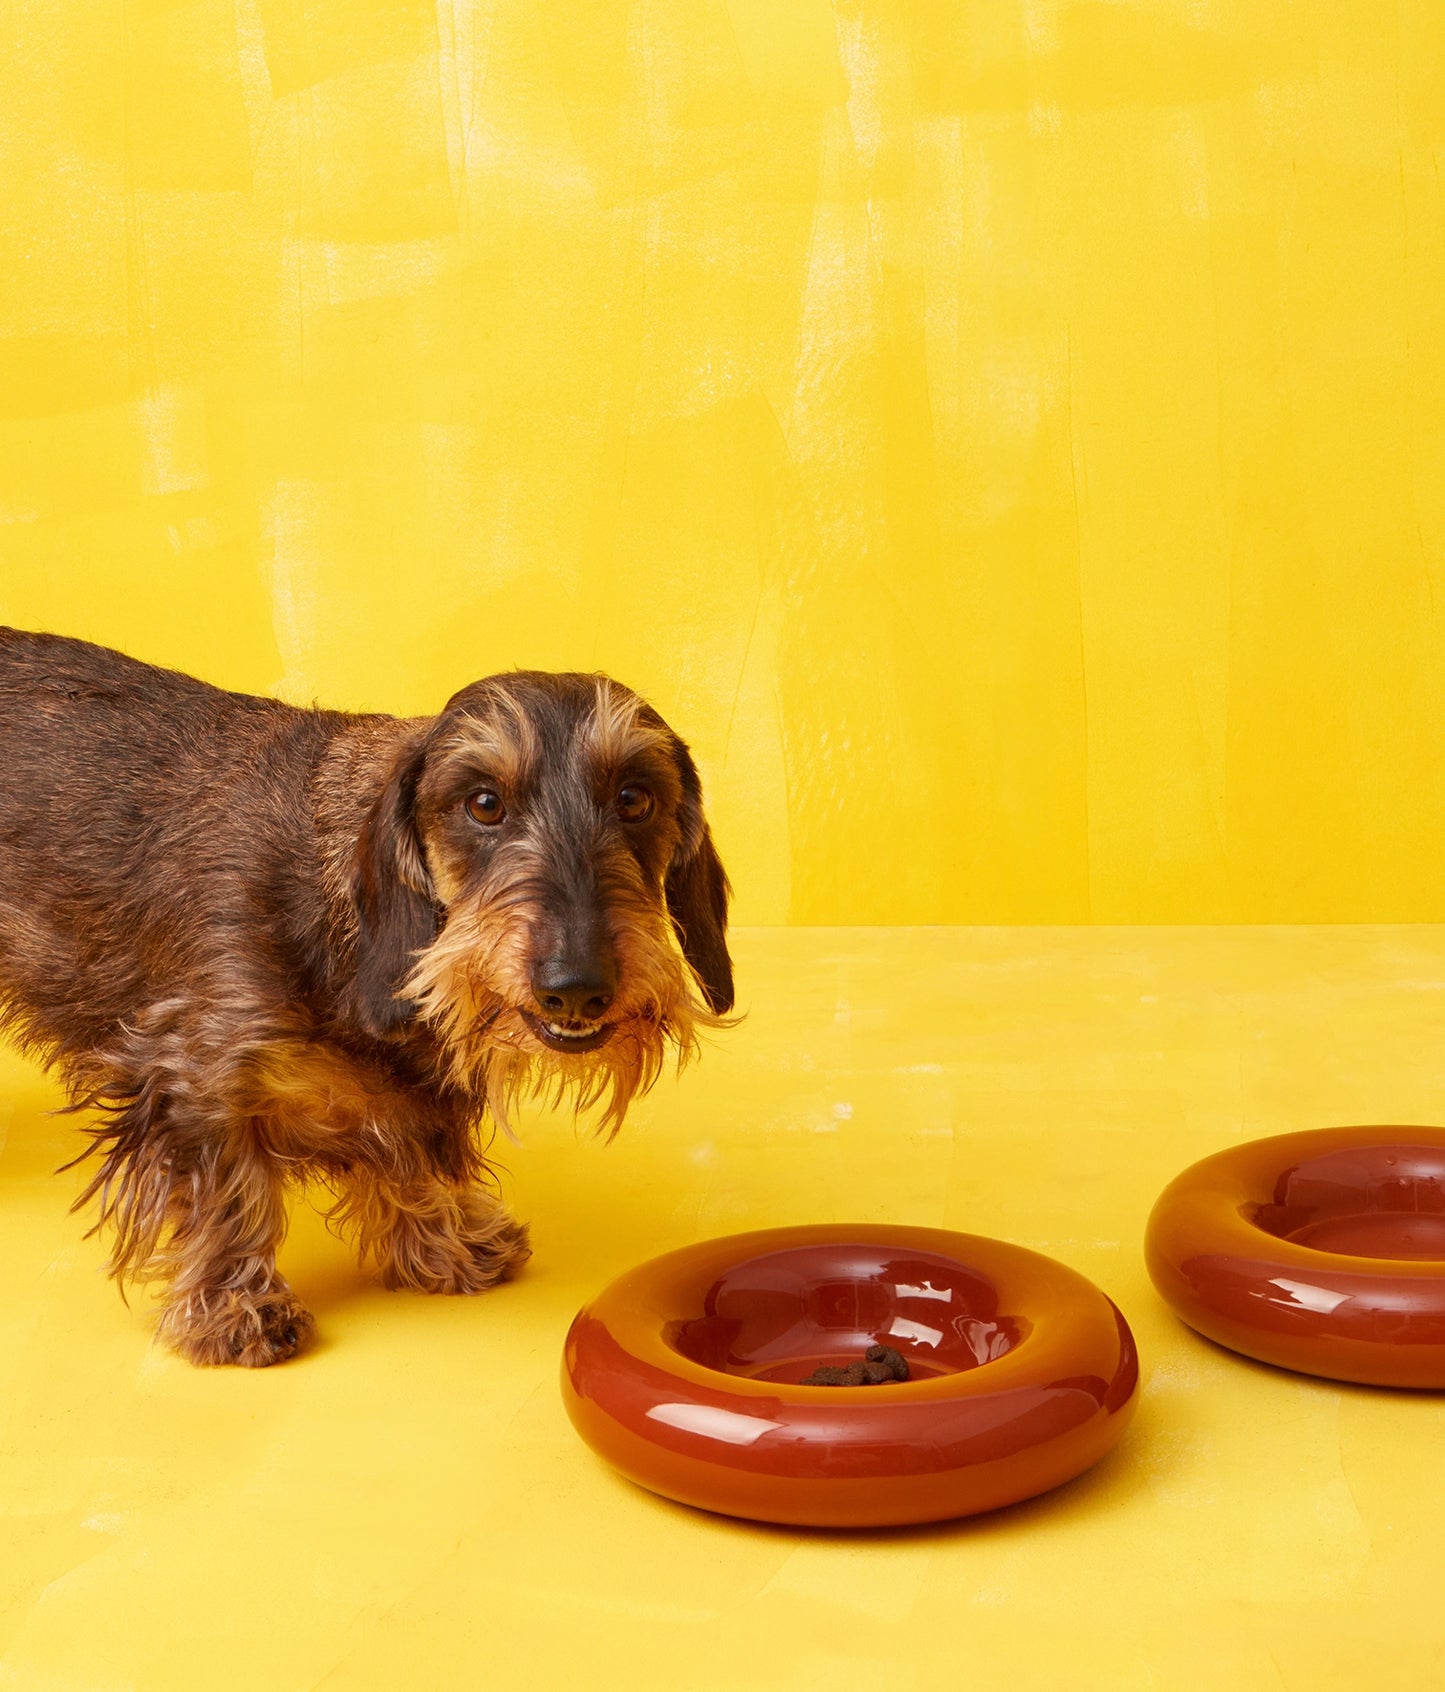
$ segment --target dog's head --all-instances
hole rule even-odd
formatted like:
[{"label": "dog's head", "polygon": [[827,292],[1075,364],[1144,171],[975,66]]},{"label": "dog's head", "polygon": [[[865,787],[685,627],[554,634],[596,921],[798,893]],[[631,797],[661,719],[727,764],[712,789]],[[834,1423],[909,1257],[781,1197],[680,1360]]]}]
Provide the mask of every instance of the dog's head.
[{"label": "dog's head", "polygon": [[359,920],[357,995],[361,1020],[373,1035],[394,1036],[419,1017],[439,1035],[454,1080],[487,1100],[502,1122],[517,1091],[550,1086],[575,1093],[580,1108],[603,1102],[603,1124],[615,1130],[631,1097],[656,1079],[669,1043],[687,1056],[698,1024],[716,1024],[733,1004],[732,970],[725,939],[729,886],[703,814],[699,776],[686,746],[644,701],[606,676],[520,672],[475,682],[403,747],[361,833],[352,879]]}]

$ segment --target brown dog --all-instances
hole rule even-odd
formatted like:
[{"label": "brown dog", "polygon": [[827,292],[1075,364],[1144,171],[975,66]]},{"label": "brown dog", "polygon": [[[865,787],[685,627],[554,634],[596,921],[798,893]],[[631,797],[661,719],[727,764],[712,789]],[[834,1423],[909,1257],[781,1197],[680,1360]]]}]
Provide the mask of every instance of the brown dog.
[{"label": "brown dog", "polygon": [[594,1106],[614,1132],[633,1094],[654,1082],[669,1045],[688,1055],[698,1025],[716,1025],[733,1002],[725,929],[729,888],[703,816],[699,778],[687,748],[643,701],[605,676],[517,672],[469,685],[437,717],[410,721],[305,709],[225,691],[80,641],[0,629],[0,1024],[63,1076],[75,1109],[98,1108],[90,1198],[114,1233],[113,1275],[166,1282],[160,1334],[194,1362],[264,1365],[292,1355],[313,1330],[310,1316],[275,1270],[287,1180],[313,1178],[335,1194],[334,1214],[391,1286],[472,1293],[507,1277],[528,1254],[525,1232],[488,1191],[480,1134],[484,1113],[505,1124],[511,1100],[540,1086]]}]

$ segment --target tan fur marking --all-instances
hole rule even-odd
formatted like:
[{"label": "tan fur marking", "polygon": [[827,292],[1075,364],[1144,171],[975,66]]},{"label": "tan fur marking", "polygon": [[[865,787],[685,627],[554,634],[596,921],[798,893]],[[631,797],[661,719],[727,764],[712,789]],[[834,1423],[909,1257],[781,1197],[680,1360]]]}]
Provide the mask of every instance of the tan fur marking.
[{"label": "tan fur marking", "polygon": [[510,700],[502,698],[484,718],[469,715],[460,719],[454,731],[442,742],[440,750],[444,755],[463,757],[476,765],[478,773],[499,781],[505,791],[514,791],[524,783],[540,754],[534,725]]},{"label": "tan fur marking", "polygon": [[641,716],[643,701],[603,676],[597,680],[595,705],[592,712],[579,728],[584,753],[599,769],[609,772],[620,770],[634,760],[666,749],[667,733],[660,725],[644,721]]}]

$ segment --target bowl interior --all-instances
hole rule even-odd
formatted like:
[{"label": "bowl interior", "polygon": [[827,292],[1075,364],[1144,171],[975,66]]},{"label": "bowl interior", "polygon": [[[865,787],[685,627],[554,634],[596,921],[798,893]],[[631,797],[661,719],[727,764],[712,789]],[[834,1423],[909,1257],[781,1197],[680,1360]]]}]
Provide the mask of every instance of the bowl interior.
[{"label": "bowl interior", "polygon": [[[1020,1342],[1029,1326],[1021,1317],[1000,1311],[997,1287],[985,1275],[951,1259],[926,1252],[847,1242],[805,1245],[753,1257],[732,1265],[703,1292],[697,1314],[676,1324],[665,1336],[674,1349],[692,1361],[725,1373],[768,1381],[800,1383],[820,1365],[843,1366],[860,1360],[869,1346],[880,1343],[898,1350],[908,1361],[911,1379],[963,1372],[991,1362]],[[886,1384],[861,1390],[888,1391]]]},{"label": "bowl interior", "polygon": [[1243,1207],[1246,1217],[1265,1232],[1323,1252],[1392,1259],[1445,1259],[1445,1148],[1401,1143],[1343,1148],[1294,1165],[1278,1176],[1272,1202]]}]

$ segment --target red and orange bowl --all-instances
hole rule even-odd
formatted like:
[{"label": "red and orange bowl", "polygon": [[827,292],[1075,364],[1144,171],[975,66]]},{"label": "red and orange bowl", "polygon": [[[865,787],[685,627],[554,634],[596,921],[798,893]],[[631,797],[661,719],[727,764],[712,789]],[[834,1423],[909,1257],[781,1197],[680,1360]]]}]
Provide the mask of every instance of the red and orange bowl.
[{"label": "red and orange bowl", "polygon": [[1161,1195],[1149,1220],[1145,1243],[1148,1268],[1158,1290],[1185,1322],[1209,1338],[1242,1354],[1292,1370],[1345,1381],[1402,1387],[1445,1388],[1445,1130],[1433,1127],[1369,1126],[1322,1129],[1256,1140],[1215,1154],[1185,1170]]},{"label": "red and orange bowl", "polygon": [[[1118,1441],[1135,1402],[1139,1371],[1131,1332],[1112,1302],[1080,1274],[1042,1255],[1001,1241],[927,1228],[862,1225],[798,1227],[739,1235],[689,1246],[628,1271],[579,1312],[566,1339],[562,1387],[569,1415],[582,1438],[626,1477],[671,1499],[712,1511],[771,1522],[824,1527],[899,1525],[967,1516],[1042,1493],[1082,1473]],[[877,1343],[902,1353],[911,1378],[872,1386],[828,1387],[802,1384],[820,1365],[847,1366]]]}]

